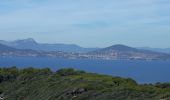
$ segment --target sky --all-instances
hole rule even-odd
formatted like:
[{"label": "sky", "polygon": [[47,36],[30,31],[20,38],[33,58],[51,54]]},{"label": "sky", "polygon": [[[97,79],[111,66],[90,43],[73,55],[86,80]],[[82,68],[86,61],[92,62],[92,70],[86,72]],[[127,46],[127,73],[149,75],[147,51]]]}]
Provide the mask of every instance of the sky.
[{"label": "sky", "polygon": [[166,48],[170,47],[170,0],[0,0],[0,40],[8,40],[10,41],[18,39],[33,38],[37,41],[43,43],[57,43],[76,44],[85,47],[105,47],[116,44],[122,44],[134,47],[147,47]]}]

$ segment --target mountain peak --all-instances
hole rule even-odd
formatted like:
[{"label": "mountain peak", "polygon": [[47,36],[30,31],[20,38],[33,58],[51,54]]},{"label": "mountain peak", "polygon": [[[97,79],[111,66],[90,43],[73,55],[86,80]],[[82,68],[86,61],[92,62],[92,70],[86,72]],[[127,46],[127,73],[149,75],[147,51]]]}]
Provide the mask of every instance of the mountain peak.
[{"label": "mountain peak", "polygon": [[124,45],[120,44],[116,44],[118,45],[113,45],[109,47],[105,48],[105,50],[111,50],[124,51],[133,51],[138,49],[134,48]]},{"label": "mountain peak", "polygon": [[35,42],[36,41],[32,38],[23,39],[26,41],[31,41]]},{"label": "mountain peak", "polygon": [[28,39],[24,39],[16,40],[17,41],[25,41],[34,42],[36,41],[32,38],[26,38]]},{"label": "mountain peak", "polygon": [[130,48],[128,46],[121,44],[115,44],[117,45],[113,45],[109,47],[117,47],[122,48],[123,47]]},{"label": "mountain peak", "polygon": [[16,40],[15,43],[23,43],[26,44],[24,43],[29,44],[37,44],[37,42],[32,38],[26,38],[28,39]]}]

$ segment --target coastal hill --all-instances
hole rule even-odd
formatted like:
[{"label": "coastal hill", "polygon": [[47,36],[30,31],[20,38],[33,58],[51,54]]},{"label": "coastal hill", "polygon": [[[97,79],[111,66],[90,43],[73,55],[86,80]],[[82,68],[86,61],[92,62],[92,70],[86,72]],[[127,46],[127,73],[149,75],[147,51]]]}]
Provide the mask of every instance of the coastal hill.
[{"label": "coastal hill", "polygon": [[6,51],[16,51],[17,49],[11,47],[1,44],[0,45],[0,50],[1,52]]},{"label": "coastal hill", "polygon": [[73,69],[61,69],[55,72],[52,72],[49,68],[41,69],[28,68],[24,69],[18,69],[15,67],[11,67],[13,68],[0,68],[0,96],[1,100],[169,100],[170,98],[170,84],[168,83],[146,84],[142,85],[138,84],[133,80],[129,78],[111,77],[113,76],[102,75],[91,73],[87,73],[83,71],[77,71]]},{"label": "coastal hill", "polygon": [[123,45],[115,45],[108,47],[98,50],[87,53],[90,55],[94,55],[92,56],[96,58],[100,58],[102,59],[107,57],[109,59],[149,59],[147,60],[151,59],[155,59],[168,58],[170,57],[170,54],[156,52],[148,50],[139,49],[130,47]]}]

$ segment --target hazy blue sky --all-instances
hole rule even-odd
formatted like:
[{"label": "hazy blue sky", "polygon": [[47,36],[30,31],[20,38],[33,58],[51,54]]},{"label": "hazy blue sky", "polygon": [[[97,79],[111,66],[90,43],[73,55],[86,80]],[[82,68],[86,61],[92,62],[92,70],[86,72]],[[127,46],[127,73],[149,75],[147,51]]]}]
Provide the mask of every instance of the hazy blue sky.
[{"label": "hazy blue sky", "polygon": [[135,47],[145,46],[156,47],[170,47],[170,0],[0,0],[0,39],[7,40],[12,40],[26,38],[33,38],[39,42],[60,43],[78,44],[84,47],[104,47],[115,44],[124,44]]}]

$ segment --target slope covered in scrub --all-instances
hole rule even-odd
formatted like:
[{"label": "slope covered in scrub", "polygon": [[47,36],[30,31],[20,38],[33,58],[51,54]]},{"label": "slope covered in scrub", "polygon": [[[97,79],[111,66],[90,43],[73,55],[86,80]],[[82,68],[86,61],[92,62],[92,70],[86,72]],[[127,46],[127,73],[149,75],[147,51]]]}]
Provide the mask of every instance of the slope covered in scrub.
[{"label": "slope covered in scrub", "polygon": [[170,98],[170,84],[168,83],[149,84],[141,85],[138,84],[133,80],[129,78],[125,79],[126,78],[114,77],[105,75],[101,75],[92,73],[87,73],[83,71],[77,71],[73,69],[61,69],[55,72],[53,72],[49,69],[48,68],[42,69],[28,68],[24,69],[17,69],[16,67],[12,67],[10,68],[0,68],[0,97],[4,100],[157,100],[162,99],[169,100]]}]

